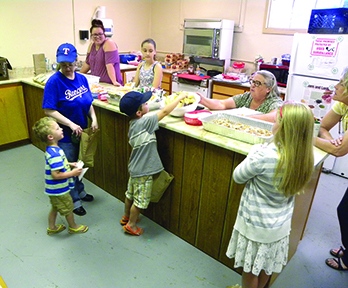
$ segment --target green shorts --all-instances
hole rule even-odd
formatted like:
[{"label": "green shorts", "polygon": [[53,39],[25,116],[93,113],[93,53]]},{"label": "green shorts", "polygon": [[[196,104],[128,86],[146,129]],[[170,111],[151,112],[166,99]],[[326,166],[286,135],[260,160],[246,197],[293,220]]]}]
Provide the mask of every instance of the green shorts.
[{"label": "green shorts", "polygon": [[59,196],[49,196],[52,207],[52,209],[53,209],[57,210],[60,214],[62,216],[67,216],[71,213],[73,212],[74,207],[72,198],[68,192],[67,194],[66,194]]},{"label": "green shorts", "polygon": [[150,176],[146,176],[133,178],[131,177],[129,178],[127,190],[125,194],[128,199],[133,201],[133,204],[137,207],[141,209],[146,209],[148,206],[150,202],[153,182],[153,178],[151,174]]}]

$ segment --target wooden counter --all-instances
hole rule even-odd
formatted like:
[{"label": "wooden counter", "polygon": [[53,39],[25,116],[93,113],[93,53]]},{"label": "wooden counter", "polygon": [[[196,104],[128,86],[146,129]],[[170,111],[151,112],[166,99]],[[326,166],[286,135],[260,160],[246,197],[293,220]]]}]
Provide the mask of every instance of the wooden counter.
[{"label": "wooden counter", "polygon": [[[206,131],[200,126],[190,126],[185,124],[182,118],[167,116],[160,123],[160,129],[156,132],[160,157],[166,170],[175,176],[174,180],[158,204],[152,203],[144,213],[148,217],[165,228],[204,252],[232,268],[233,261],[228,259],[225,255],[236,217],[240,199],[244,186],[234,183],[232,176],[234,168],[243,160],[250,150],[251,145]],[[101,131],[96,156],[95,167],[88,170],[86,177],[91,181],[123,202],[129,176],[127,166],[131,148],[128,142],[128,117],[119,112],[119,108],[96,99],[93,103]],[[320,150],[315,148],[315,155],[316,167],[311,181],[307,186],[305,194],[297,197],[292,225],[292,231],[290,237],[290,258],[295,252],[304,231],[321,170],[322,162],[327,154]],[[43,88],[36,85],[27,80],[22,82],[29,128],[31,128],[35,121],[44,116],[42,108]],[[33,144],[44,151],[44,145],[36,140],[30,132],[30,138]]]}]

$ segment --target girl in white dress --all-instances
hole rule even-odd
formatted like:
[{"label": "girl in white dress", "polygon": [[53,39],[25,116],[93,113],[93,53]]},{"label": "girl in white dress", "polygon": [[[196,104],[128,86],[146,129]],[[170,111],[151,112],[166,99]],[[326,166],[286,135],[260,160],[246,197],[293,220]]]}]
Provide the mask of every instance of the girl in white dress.
[{"label": "girl in white dress", "polygon": [[246,183],[241,199],[236,221],[226,255],[235,260],[234,267],[243,267],[242,284],[243,288],[255,287],[260,288],[264,287],[273,273],[280,273],[283,267],[287,263],[289,243],[289,236],[291,228],[291,221],[294,205],[295,195],[301,192],[310,179],[313,172],[314,159],[313,152],[313,137],[314,117],[310,108],[302,103],[286,103],[278,110],[276,122],[273,127],[274,141],[270,144],[258,144],[253,146],[246,159],[237,166],[233,173],[233,180],[240,185]]}]

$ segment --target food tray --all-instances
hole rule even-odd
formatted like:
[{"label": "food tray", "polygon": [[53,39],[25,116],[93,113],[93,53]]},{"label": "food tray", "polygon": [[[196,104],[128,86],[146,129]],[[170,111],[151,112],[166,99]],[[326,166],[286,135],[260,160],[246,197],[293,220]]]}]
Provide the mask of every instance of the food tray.
[{"label": "food tray", "polygon": [[107,100],[108,103],[114,105],[119,106],[119,104],[121,97],[117,92],[112,91],[108,91],[108,95],[106,96]]},{"label": "food tray", "polygon": [[235,115],[231,115],[223,113],[216,113],[212,115],[200,118],[203,124],[203,128],[208,131],[241,141],[252,144],[256,144],[260,143],[269,142],[273,140],[273,136],[259,136],[251,134],[241,131],[219,125],[211,122],[216,119],[227,119],[232,122],[236,122],[255,127],[272,131],[273,124],[269,122],[264,121],[246,117]]}]

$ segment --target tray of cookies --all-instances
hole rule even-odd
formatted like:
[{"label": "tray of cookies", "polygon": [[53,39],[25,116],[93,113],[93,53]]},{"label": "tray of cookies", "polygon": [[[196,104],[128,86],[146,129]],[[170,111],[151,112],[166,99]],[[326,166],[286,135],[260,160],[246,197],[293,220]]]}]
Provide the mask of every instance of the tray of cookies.
[{"label": "tray of cookies", "polygon": [[213,115],[202,117],[204,118],[200,119],[203,124],[203,128],[208,131],[227,137],[242,141],[251,144],[256,144],[261,143],[268,142],[272,141],[273,137],[272,131],[273,123],[268,122],[251,118],[238,115],[232,115],[224,113],[214,113]]}]

